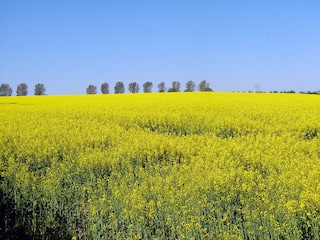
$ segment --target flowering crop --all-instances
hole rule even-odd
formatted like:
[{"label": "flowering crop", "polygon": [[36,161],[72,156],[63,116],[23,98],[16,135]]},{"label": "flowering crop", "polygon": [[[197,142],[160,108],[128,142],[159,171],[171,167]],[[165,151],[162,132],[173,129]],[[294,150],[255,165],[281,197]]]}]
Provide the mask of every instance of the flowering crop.
[{"label": "flowering crop", "polygon": [[0,186],[1,206],[0,239],[22,230],[27,236],[37,239],[197,239],[320,239],[320,98],[315,95],[236,93],[154,93],[142,94],[16,97],[4,97],[0,99]]}]

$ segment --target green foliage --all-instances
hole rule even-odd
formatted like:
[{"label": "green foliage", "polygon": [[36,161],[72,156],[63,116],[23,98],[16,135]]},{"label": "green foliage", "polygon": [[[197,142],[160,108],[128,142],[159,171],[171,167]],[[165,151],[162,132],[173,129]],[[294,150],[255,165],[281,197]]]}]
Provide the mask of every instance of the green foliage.
[{"label": "green foliage", "polygon": [[294,90],[290,90],[288,91],[280,91],[280,93],[285,93],[294,94],[296,92]]},{"label": "green foliage", "polygon": [[307,140],[311,140],[317,137],[318,137],[319,132],[317,128],[309,128],[304,135],[304,139]]},{"label": "green foliage", "polygon": [[173,88],[169,88],[168,91],[169,92],[178,92],[177,89]]}]

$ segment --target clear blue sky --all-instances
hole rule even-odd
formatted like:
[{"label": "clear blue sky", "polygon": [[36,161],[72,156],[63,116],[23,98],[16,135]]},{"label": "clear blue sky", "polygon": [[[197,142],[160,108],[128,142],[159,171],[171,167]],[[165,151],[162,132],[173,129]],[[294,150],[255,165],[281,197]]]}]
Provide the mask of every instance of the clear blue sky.
[{"label": "clear blue sky", "polygon": [[186,81],[192,80],[198,83],[202,80],[207,80],[215,91],[244,91],[255,90],[254,85],[258,84],[263,91],[278,90],[313,91],[320,90],[320,0],[246,0],[242,1],[220,0],[215,1],[193,0],[113,0],[71,0],[65,1],[53,0],[49,1],[31,0],[0,0],[0,83],[9,83],[15,94],[17,85],[22,82],[27,83],[32,96],[35,83],[44,83],[48,94],[69,94],[84,93],[89,84],[96,85],[99,93],[101,83],[108,82],[111,94],[117,81],[123,81],[127,90],[129,82],[137,81],[141,89],[144,82],[149,81],[153,82],[153,91],[157,91],[157,85],[163,80],[168,88],[173,81],[180,81],[184,91]]}]

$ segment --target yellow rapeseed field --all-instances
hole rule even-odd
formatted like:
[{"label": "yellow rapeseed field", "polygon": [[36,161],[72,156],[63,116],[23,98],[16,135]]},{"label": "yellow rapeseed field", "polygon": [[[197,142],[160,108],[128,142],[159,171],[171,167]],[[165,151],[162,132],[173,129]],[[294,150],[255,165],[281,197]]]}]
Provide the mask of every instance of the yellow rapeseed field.
[{"label": "yellow rapeseed field", "polygon": [[319,239],[320,231],[320,96],[295,94],[227,93],[168,93],[59,96],[0,97],[0,184],[1,206],[0,238],[5,238],[12,234],[37,239]]}]

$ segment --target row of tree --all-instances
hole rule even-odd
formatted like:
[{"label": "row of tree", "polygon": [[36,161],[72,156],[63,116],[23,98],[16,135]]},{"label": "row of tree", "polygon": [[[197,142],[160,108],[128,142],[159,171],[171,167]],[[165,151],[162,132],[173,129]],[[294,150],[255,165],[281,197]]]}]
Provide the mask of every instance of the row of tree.
[{"label": "row of tree", "polygon": [[[172,81],[172,87],[166,89],[165,82],[161,82],[158,86],[158,92],[181,92],[181,84],[177,81]],[[0,96],[11,96],[13,91],[9,84],[3,83],[0,86]],[[22,83],[17,86],[16,93],[17,96],[24,96],[28,95],[28,87],[26,83]],[[45,88],[44,84],[39,83],[34,86],[34,95],[45,95]],[[117,82],[114,87],[114,94],[120,94],[125,92],[125,86],[123,82]],[[209,87],[209,83],[204,79],[197,87],[198,91],[211,91],[213,90]],[[138,93],[140,90],[139,84],[136,82],[130,82],[128,88],[129,92],[134,93]],[[186,84],[185,92],[192,92],[196,91],[196,84],[190,80]],[[148,81],[143,84],[143,93],[149,93],[152,91],[153,83]],[[91,84],[87,87],[86,92],[88,94],[97,94],[97,86]],[[101,94],[109,94],[109,84],[105,82],[101,84]]]},{"label": "row of tree", "polygon": [[[157,87],[158,87],[158,92],[180,92],[181,90],[181,86],[180,82],[176,81],[172,81],[172,87],[168,88],[168,91],[165,85],[165,82],[161,82]],[[125,92],[125,87],[123,82],[117,82],[114,87],[114,93],[116,94],[120,94]],[[213,90],[209,87],[209,83],[205,80],[203,80],[199,85],[198,83],[197,89],[200,91],[211,91]],[[140,90],[139,84],[136,82],[130,82],[128,88],[129,92],[134,93],[138,93]],[[186,84],[185,92],[192,92],[196,91],[196,86],[195,82],[190,80]],[[143,92],[145,93],[149,93],[152,91],[153,83],[149,81],[148,81],[143,84]],[[97,94],[97,86],[91,84],[87,87],[86,92],[88,94]],[[101,84],[101,93],[104,94],[108,94],[110,93],[109,88],[109,84],[105,82]]]},{"label": "row of tree", "polygon": [[[13,91],[12,92],[12,88],[7,84],[4,83],[0,85],[0,96],[11,96]],[[28,88],[27,84],[23,83],[22,83],[18,85],[16,91],[17,96],[24,96],[28,95]],[[44,84],[39,83],[35,85],[34,90],[34,95],[45,95],[45,89]]]},{"label": "row of tree", "polygon": [[[174,81],[172,83],[172,87],[167,90],[164,82],[158,83],[158,92],[166,92],[166,90],[169,92],[181,92],[181,86],[180,82]],[[13,91],[11,87],[7,84],[3,83],[0,86],[0,96],[11,96]],[[16,92],[17,96],[24,96],[28,95],[28,87],[26,83],[22,83],[17,86]],[[44,84],[39,83],[34,86],[34,95],[45,95],[45,88]],[[213,90],[209,87],[209,83],[204,79],[197,87],[197,91],[211,91]],[[114,87],[114,93],[120,94],[125,92],[125,87],[123,82],[117,82]],[[128,90],[132,93],[138,93],[140,89],[138,82],[129,83]],[[192,92],[196,91],[196,83],[190,80],[186,84],[185,92]],[[153,83],[148,81],[143,84],[143,93],[149,93],[152,91]],[[109,84],[105,82],[101,84],[101,94],[109,94]],[[87,87],[86,92],[88,94],[97,94],[97,87],[91,84]],[[320,90],[316,91],[309,91],[305,92],[301,91],[298,93],[303,94],[315,94],[320,95]],[[289,91],[280,91],[280,93],[295,93],[295,91],[291,90]],[[278,93],[278,91],[270,91],[270,93]],[[257,92],[266,93],[262,91],[255,91]]]}]

